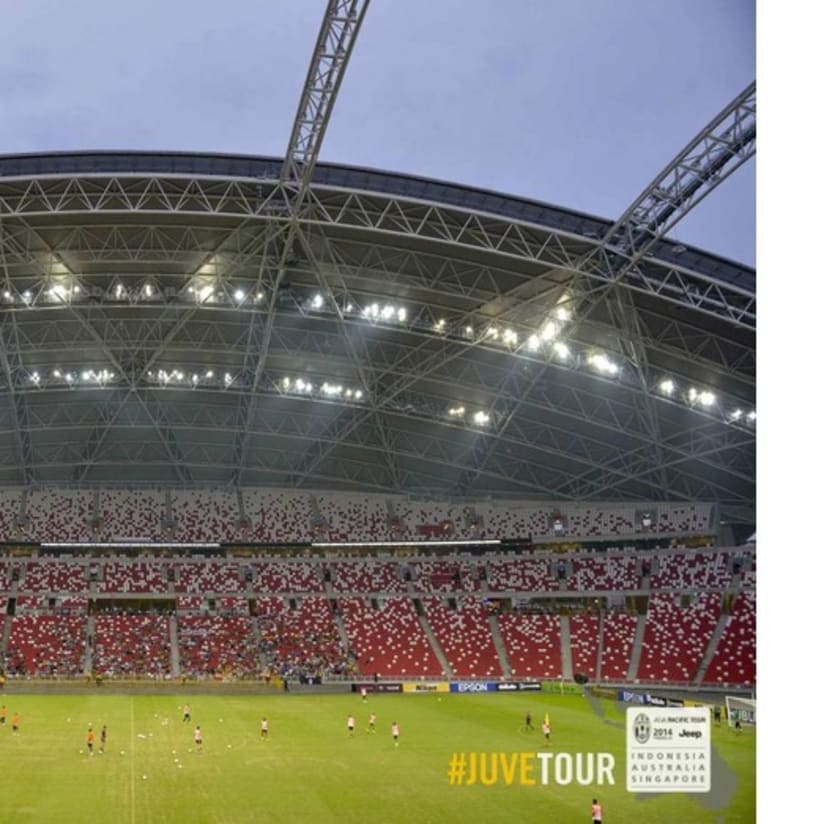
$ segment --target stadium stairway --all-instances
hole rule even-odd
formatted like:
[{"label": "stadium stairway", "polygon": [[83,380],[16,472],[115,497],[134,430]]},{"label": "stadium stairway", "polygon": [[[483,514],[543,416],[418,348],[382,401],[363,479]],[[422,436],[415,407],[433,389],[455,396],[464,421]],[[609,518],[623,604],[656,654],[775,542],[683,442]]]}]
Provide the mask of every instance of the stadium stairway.
[{"label": "stadium stairway", "polygon": [[171,663],[171,675],[174,677],[180,677],[180,659],[178,639],[178,629],[177,614],[172,612],[169,622],[170,641]]},{"label": "stadium stairway", "polygon": [[95,625],[94,613],[88,613],[87,620],[85,644],[85,650],[83,668],[83,673],[93,673]]},{"label": "stadium stairway", "polygon": [[645,630],[647,619],[647,613],[638,615],[636,630],[629,666],[627,672],[627,679],[630,683],[636,679],[642,651]]},{"label": "stadium stairway", "polygon": [[252,636],[254,640],[256,648],[258,652],[258,663],[261,672],[265,672],[269,667],[268,659],[263,647],[263,640],[257,615],[250,614],[249,622]]},{"label": "stadium stairway", "polygon": [[333,606],[336,602],[336,596],[334,595],[332,583],[324,578],[324,588],[327,599],[329,603],[333,618],[342,642],[346,650],[351,650],[351,645],[340,610]]},{"label": "stadium stairway", "polygon": [[598,631],[598,638],[596,664],[596,681],[600,683],[602,678],[602,665],[604,650],[604,632],[605,614],[603,609],[599,612]]},{"label": "stadium stairway", "polygon": [[5,662],[6,655],[8,647],[8,643],[13,619],[12,615],[6,613],[3,629],[2,638],[2,642],[0,642],[0,662]]},{"label": "stadium stairway", "polygon": [[499,623],[495,614],[489,614],[488,618],[494,645],[498,654],[502,673],[507,677],[511,677],[512,671],[501,633]]},{"label": "stadium stairway", "polygon": [[732,619],[732,615],[722,614],[705,650],[703,657],[692,683],[699,685],[702,683],[708,669],[714,657],[718,645],[721,638]]},{"label": "stadium stairway", "polygon": [[569,618],[566,614],[559,616],[561,648],[562,676],[564,680],[568,681],[573,679],[573,670]]}]

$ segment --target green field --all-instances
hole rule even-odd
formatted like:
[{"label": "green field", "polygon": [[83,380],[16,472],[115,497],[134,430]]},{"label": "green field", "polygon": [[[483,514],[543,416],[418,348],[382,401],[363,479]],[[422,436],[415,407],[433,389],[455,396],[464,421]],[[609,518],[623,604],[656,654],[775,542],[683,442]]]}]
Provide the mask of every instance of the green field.
[{"label": "green field", "polygon": [[[590,801],[595,794],[603,804],[605,824],[656,822],[730,824],[755,821],[755,732],[748,729],[738,737],[725,726],[713,728],[713,747],[722,764],[713,759],[714,810],[704,805],[705,797],[680,793],[654,796],[629,795],[625,789],[625,737],[618,708],[604,701],[605,718],[599,718],[583,697],[541,694],[473,695],[371,695],[365,704],[359,696],[208,696],[196,695],[130,696],[99,694],[59,696],[6,694],[0,697],[11,713],[20,712],[21,729],[15,737],[8,722],[0,730],[0,821],[5,822],[250,822],[441,822],[588,822]],[[550,714],[553,730],[550,752],[610,752],[616,756],[615,787],[517,785],[451,786],[446,775],[453,751],[516,753],[543,750],[540,732],[526,733],[521,725],[529,709],[538,727],[545,711]],[[87,755],[86,731],[90,722],[97,734],[105,722],[110,736],[105,754]],[[196,752],[192,733],[196,723],[203,727],[203,752]],[[393,720],[401,727],[401,743],[396,749],[389,731]],[[192,724],[183,724],[180,712],[185,701],[192,706]],[[348,737],[346,719],[351,711],[357,722],[355,737]],[[270,719],[269,740],[260,738],[260,718]],[[366,733],[368,714],[377,713],[377,733]]]}]

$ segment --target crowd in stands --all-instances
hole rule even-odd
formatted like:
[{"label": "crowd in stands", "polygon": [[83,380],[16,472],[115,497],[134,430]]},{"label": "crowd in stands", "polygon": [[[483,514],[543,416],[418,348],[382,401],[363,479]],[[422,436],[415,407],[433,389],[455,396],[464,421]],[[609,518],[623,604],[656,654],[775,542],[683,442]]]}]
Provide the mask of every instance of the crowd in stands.
[{"label": "crowd in stands", "polygon": [[294,609],[282,598],[263,598],[256,601],[264,670],[272,675],[304,683],[314,683],[330,676],[346,677],[357,673],[354,659],[336,627],[329,599],[310,595],[294,603]]},{"label": "crowd in stands", "polygon": [[240,616],[230,617],[181,613],[178,617],[178,638],[181,672],[195,677],[199,674],[236,679],[241,679],[259,676],[261,669],[257,644],[249,618]]},{"label": "crowd in stands", "polygon": [[12,619],[5,657],[6,672],[11,675],[29,674],[39,678],[76,677],[84,672],[83,662],[86,648],[85,630],[87,623],[86,616],[46,615],[17,615]]},{"label": "crowd in stands", "polygon": [[170,619],[168,615],[153,613],[121,611],[112,610],[108,613],[96,614],[94,620],[94,643],[92,671],[108,678],[128,678],[147,677],[157,679],[165,679],[171,675]]}]

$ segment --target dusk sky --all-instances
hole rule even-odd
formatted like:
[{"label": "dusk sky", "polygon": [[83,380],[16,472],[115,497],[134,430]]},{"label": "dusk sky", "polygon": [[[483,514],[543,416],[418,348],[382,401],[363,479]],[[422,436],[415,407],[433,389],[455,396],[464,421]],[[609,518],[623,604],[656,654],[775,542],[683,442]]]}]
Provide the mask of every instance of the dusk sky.
[{"label": "dusk sky", "polygon": [[[751,0],[587,0],[561,3],[554,0],[372,0],[321,151],[321,160],[419,174],[519,195],[615,219],[700,129],[755,78],[755,5]],[[325,0],[147,0],[130,4],[101,0],[0,0],[0,153],[105,149],[146,149],[283,155],[325,6]],[[677,226],[671,236],[749,265],[755,264],[755,162],[749,161]]]}]

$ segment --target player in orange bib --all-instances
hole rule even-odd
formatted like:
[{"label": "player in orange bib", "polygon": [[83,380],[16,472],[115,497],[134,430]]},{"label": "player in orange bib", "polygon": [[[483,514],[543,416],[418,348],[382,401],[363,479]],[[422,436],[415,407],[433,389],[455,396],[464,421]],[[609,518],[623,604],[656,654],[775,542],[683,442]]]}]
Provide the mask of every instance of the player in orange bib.
[{"label": "player in orange bib", "polygon": [[89,755],[93,755],[95,737],[93,730],[90,726],[88,729],[86,738]]}]

